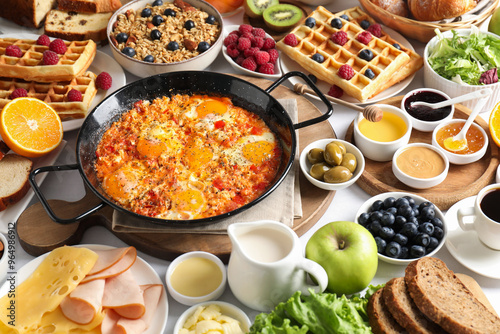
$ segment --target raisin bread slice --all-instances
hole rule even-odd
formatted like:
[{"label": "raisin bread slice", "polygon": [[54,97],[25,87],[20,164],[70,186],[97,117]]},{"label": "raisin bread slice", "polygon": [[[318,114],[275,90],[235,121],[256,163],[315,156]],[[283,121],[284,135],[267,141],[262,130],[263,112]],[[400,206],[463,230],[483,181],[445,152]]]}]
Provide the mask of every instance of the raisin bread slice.
[{"label": "raisin bread slice", "polygon": [[45,23],[45,33],[50,36],[72,41],[81,41],[91,39],[97,43],[98,43],[107,39],[106,32],[107,24],[113,14],[110,12],[89,14],[91,13],[80,13],[57,10],[51,10],[47,15]]},{"label": "raisin bread slice", "polygon": [[2,9],[0,12],[0,16],[8,20],[23,26],[39,28],[43,23],[44,18],[49,11],[56,6],[56,0],[1,0]]},{"label": "raisin bread slice", "polygon": [[14,154],[7,154],[0,161],[0,211],[5,210],[8,206],[16,203],[21,200],[30,188],[29,181],[29,175],[32,169],[33,163],[30,159]]},{"label": "raisin bread slice", "polygon": [[383,296],[383,289],[378,289],[370,298],[367,305],[367,312],[369,320],[370,325],[374,334],[395,334],[406,333],[405,329],[401,327],[391,314],[388,309],[384,303]]},{"label": "raisin bread slice", "polygon": [[58,0],[58,9],[65,11],[85,12],[90,13],[113,12],[120,8],[122,4],[120,0]]},{"label": "raisin bread slice", "polygon": [[407,288],[413,300],[422,313],[432,320],[445,330],[453,334],[492,333],[500,333],[500,318],[488,310],[446,265],[441,259],[430,257],[426,257],[410,262],[405,271],[405,280]]}]

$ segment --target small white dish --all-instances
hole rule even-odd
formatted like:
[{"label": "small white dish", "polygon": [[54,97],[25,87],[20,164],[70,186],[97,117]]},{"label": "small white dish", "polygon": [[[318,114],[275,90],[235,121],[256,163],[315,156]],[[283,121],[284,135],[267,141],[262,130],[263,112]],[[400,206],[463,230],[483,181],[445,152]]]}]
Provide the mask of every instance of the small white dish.
[{"label": "small white dish", "polygon": [[412,127],[412,122],[408,115],[399,108],[391,105],[381,104],[375,104],[386,113],[391,113],[401,118],[405,122],[407,129],[403,136],[396,140],[388,142],[375,141],[365,136],[359,129],[359,124],[364,118],[360,112],[354,121],[354,131],[353,133],[355,145],[360,149],[366,159],[367,158],[376,161],[384,162],[385,161],[391,161],[395,152],[401,147],[408,144],[411,135]]},{"label": "small white dish", "polygon": [[243,332],[244,333],[248,333],[251,325],[252,324],[246,313],[236,306],[232,304],[226,302],[220,301],[209,301],[207,302],[200,303],[189,308],[181,314],[176,323],[173,330],[173,334],[178,334],[180,330],[184,325],[187,319],[192,316],[195,311],[199,306],[206,307],[210,305],[215,305],[219,306],[223,315],[226,315],[238,321]]},{"label": "small white dish", "polygon": [[497,264],[500,263],[500,251],[496,251],[484,245],[479,239],[475,231],[465,231],[460,228],[457,218],[457,212],[460,207],[474,206],[476,196],[472,196],[461,200],[448,209],[445,216],[448,232],[446,240],[446,246],[451,255],[460,263],[467,268],[476,273],[483,276],[495,279],[500,279],[500,266]]},{"label": "small white dish", "polygon": [[0,233],[0,242],[3,246],[3,249],[1,253],[0,251],[0,282],[4,281],[7,275],[8,269],[8,242],[6,236],[2,233]]},{"label": "small white dish", "polygon": [[[224,57],[227,61],[233,68],[237,72],[241,74],[271,79],[276,79],[282,76],[281,67],[281,52],[275,64],[274,69],[274,74],[266,74],[254,71],[251,71],[239,65],[228,55],[227,51],[227,47],[223,45],[222,50]],[[238,30],[239,25],[229,25],[224,28],[223,36],[223,40],[233,31]],[[271,38],[273,37],[266,32],[266,38]]]},{"label": "small white dish", "polygon": [[[314,142],[305,147],[300,156],[300,167],[304,175],[311,183],[320,188],[325,190],[334,191],[344,189],[355,183],[363,173],[365,166],[365,161],[362,153],[356,146],[346,141],[332,138],[333,139],[323,139]],[[307,159],[307,155],[310,150],[314,148],[319,148],[324,149],[328,143],[333,141],[341,142],[346,148],[346,153],[352,153],[356,157],[357,165],[352,177],[348,181],[340,183],[329,183],[321,181],[311,176],[309,172],[312,165]]]},{"label": "small white dish", "polygon": [[469,132],[472,127],[478,129],[482,133],[485,140],[484,144],[480,150],[476,152],[469,154],[459,154],[453,153],[444,149],[437,141],[436,136],[438,131],[443,127],[450,124],[455,123],[464,123],[467,121],[464,119],[454,119],[447,121],[443,122],[437,126],[434,130],[432,134],[432,145],[436,147],[446,155],[448,159],[451,164],[462,165],[472,163],[477,161],[483,157],[488,149],[489,143],[488,135],[482,127],[476,123],[472,123]]},{"label": "small white dish", "polygon": [[[216,256],[210,253],[202,251],[191,251],[183,254],[174,259],[168,267],[165,278],[168,291],[171,296],[177,301],[182,304],[190,306],[203,302],[215,300],[221,296],[225,289],[227,281],[227,272],[224,263]],[[221,282],[216,288],[209,293],[201,296],[188,296],[181,293],[174,288],[172,280],[172,275],[181,262],[194,258],[207,259],[217,266],[217,267],[221,272]]]},{"label": "small white dish", "polygon": [[[393,157],[392,164],[392,170],[397,179],[406,185],[412,188],[419,189],[425,189],[433,187],[443,182],[447,176],[449,168],[449,161],[446,155],[442,151],[435,147],[429,144],[423,143],[411,143],[400,148],[396,151]],[[444,163],[444,169],[439,175],[429,178],[420,178],[409,175],[402,170],[398,164],[397,160],[401,153],[408,149],[414,148],[412,147],[420,147],[425,148],[432,151],[436,153],[440,156]],[[418,156],[420,162],[426,163],[429,162],[422,158],[424,157]]]}]

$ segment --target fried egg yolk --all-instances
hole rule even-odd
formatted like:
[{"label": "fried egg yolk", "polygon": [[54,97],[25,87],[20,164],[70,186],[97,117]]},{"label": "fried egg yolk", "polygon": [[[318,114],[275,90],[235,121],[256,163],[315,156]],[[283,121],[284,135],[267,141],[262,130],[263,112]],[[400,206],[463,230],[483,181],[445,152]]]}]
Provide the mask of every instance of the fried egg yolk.
[{"label": "fried egg yolk", "polygon": [[187,212],[195,216],[204,210],[206,203],[205,199],[203,195],[199,190],[191,189],[186,189],[179,192],[174,196],[173,201],[176,211],[180,211]]},{"label": "fried egg yolk", "polygon": [[189,143],[186,147],[185,155],[188,165],[191,170],[198,170],[201,166],[205,165],[212,160],[214,155],[212,151],[210,146],[205,145],[203,140],[200,138],[195,138],[189,142]]},{"label": "fried egg yolk", "polygon": [[275,147],[274,136],[272,133],[268,132],[260,136],[252,135],[240,138],[228,154],[228,159],[233,163],[241,165],[247,165],[252,164],[259,165],[270,158],[272,155]]},{"label": "fried egg yolk", "polygon": [[140,183],[145,174],[145,168],[141,165],[125,165],[109,175],[105,177],[102,184],[105,191],[111,196],[121,202],[136,197],[140,190]]},{"label": "fried egg yolk", "polygon": [[163,127],[158,125],[156,126],[145,130],[138,139],[137,146],[138,153],[142,156],[150,158],[157,158],[164,152],[171,154],[179,153],[183,146],[178,134],[172,127]]},{"label": "fried egg yolk", "polygon": [[207,101],[201,103],[196,107],[196,111],[198,115],[198,118],[203,118],[210,114],[221,115],[222,115],[227,112],[227,105],[224,103],[220,101],[216,100],[205,100]]}]

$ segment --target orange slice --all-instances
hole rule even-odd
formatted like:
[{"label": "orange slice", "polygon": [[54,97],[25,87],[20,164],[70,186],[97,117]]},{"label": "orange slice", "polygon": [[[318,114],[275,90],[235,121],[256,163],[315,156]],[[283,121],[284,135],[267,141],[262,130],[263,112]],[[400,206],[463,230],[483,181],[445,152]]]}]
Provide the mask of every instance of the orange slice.
[{"label": "orange slice", "polygon": [[63,136],[63,128],[60,118],[53,108],[44,102],[35,98],[25,97],[17,98],[5,105],[0,114],[0,135],[11,150],[20,155],[27,157],[37,157],[42,156],[52,151],[61,143]]},{"label": "orange slice", "polygon": [[500,147],[500,102],[496,104],[490,115],[489,122],[489,130],[492,138],[496,144],[496,145]]}]

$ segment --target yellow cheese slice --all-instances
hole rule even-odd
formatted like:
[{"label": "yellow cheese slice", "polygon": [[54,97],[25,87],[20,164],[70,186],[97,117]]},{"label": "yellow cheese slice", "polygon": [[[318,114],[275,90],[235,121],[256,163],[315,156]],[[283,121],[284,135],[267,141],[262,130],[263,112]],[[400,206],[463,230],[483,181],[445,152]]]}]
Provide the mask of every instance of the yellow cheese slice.
[{"label": "yellow cheese slice", "polygon": [[48,313],[43,316],[41,322],[36,326],[36,330],[30,331],[29,333],[51,334],[88,333],[88,332],[93,333],[96,329],[96,333],[100,333],[99,327],[105,315],[105,311],[99,312],[96,314],[92,322],[84,325],[78,324],[66,318],[63,313],[60,307],[57,307],[53,312]]},{"label": "yellow cheese slice", "polygon": [[91,269],[97,261],[98,255],[94,252],[86,248],[65,246],[53,250],[42,262],[29,277],[16,288],[15,300],[7,295],[0,299],[0,309],[5,310],[10,306],[13,299],[15,303],[15,319],[10,318],[8,312],[0,312],[0,321],[9,328],[14,328],[22,333],[30,330],[38,326],[44,314],[55,310],[66,296],[74,290],[74,289]]}]

